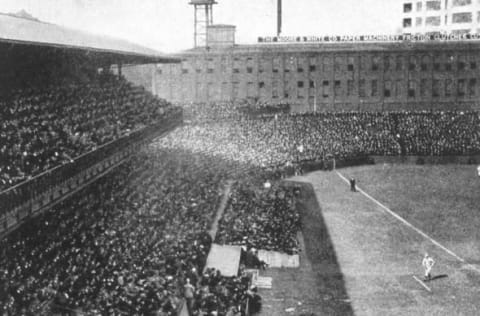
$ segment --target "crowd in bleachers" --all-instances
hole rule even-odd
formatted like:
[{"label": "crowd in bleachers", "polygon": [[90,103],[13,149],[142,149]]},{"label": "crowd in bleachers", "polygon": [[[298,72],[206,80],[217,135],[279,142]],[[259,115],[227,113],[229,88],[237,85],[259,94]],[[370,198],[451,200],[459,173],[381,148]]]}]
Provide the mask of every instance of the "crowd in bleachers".
[{"label": "crowd in bleachers", "polygon": [[222,121],[205,124],[192,124],[176,134],[185,133],[191,137],[180,137],[175,146],[186,148],[196,152],[208,150],[213,154],[232,160],[259,166],[272,166],[291,165],[301,162],[322,160],[329,156],[342,160],[371,155],[452,155],[475,154],[480,153],[480,113],[472,112],[401,112],[380,113],[358,112],[279,115],[252,119],[243,118],[233,121]]},{"label": "crowd in bleachers", "polygon": [[141,88],[133,86],[125,80],[113,76],[105,75],[94,80],[39,88],[28,88],[11,92],[0,99],[0,191],[37,174],[63,163],[71,162],[74,158],[108,142],[153,123],[175,110],[170,104],[147,93]]},{"label": "crowd in bleachers", "polygon": [[221,102],[199,103],[195,102],[189,103],[180,103],[176,105],[183,107],[185,120],[195,123],[205,123],[219,121],[225,121],[236,120],[247,117],[250,118],[256,118],[264,116],[271,116],[277,114],[286,114],[290,112],[290,106],[288,103],[272,104],[258,101],[258,100],[246,100],[234,102],[230,101]]},{"label": "crowd in bleachers", "polygon": [[296,209],[295,200],[292,191],[279,186],[272,188],[265,188],[265,190],[256,190],[243,183],[234,189],[230,199],[229,205],[225,211],[219,223],[219,230],[216,236],[216,242],[220,244],[229,244],[246,246],[259,249],[284,252],[290,254],[292,254],[299,251],[296,235],[300,228],[300,216]]},{"label": "crowd in bleachers", "polygon": [[[207,105],[202,110],[192,109],[193,123],[177,129],[110,174],[49,211],[31,220],[0,242],[0,315],[34,315],[41,304],[49,301],[60,310],[80,310],[93,315],[176,315],[182,298],[186,298],[193,315],[243,315],[245,299],[251,294],[245,275],[227,279],[214,271],[202,272],[212,239],[207,235],[221,197],[223,183],[228,179],[236,180],[216,237],[217,242],[291,253],[298,252],[296,234],[301,227],[293,193],[273,181],[281,168],[297,165],[301,162],[321,160],[330,155],[338,159],[367,155],[433,155],[478,153],[480,149],[480,117],[478,112],[431,112],[286,114],[287,107],[242,107],[232,104]],[[141,91],[122,80],[113,78],[83,85],[69,85],[43,91],[22,91],[0,101],[0,190],[106,143],[152,123],[176,110],[172,106]]]},{"label": "crowd in bleachers", "polygon": [[146,155],[141,155],[133,162],[78,194],[74,198],[26,224],[18,231],[1,241],[0,282],[0,304],[7,315],[18,315],[48,298],[48,293],[61,293],[65,296],[57,303],[70,309],[81,309],[94,314],[109,315],[145,315],[158,310],[163,311],[158,315],[175,315],[180,302],[179,282],[183,282],[187,271],[201,271],[212,240],[206,232],[211,223],[220,194],[222,174],[217,167],[205,160],[199,161],[198,157],[177,152],[165,152],[156,150]]}]

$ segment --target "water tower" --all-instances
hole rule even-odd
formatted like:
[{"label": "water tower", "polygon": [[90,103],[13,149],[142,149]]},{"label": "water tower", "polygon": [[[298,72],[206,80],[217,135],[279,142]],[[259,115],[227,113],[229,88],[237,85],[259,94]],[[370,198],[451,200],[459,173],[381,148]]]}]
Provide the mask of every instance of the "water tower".
[{"label": "water tower", "polygon": [[213,5],[218,3],[214,0],[191,0],[189,4],[194,6],[194,47],[207,47],[207,32],[208,26],[212,25],[213,21]]}]

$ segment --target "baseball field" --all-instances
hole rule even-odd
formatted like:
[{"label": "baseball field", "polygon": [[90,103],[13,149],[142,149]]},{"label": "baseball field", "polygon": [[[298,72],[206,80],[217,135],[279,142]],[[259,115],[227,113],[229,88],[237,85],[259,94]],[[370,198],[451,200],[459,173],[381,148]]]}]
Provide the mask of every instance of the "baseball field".
[{"label": "baseball field", "polygon": [[[412,165],[377,165],[343,169],[329,172],[319,171],[291,179],[306,184],[304,192],[310,191],[311,197],[305,196],[302,203],[303,228],[302,241],[304,251],[301,255],[302,262],[300,269],[284,269],[267,271],[273,278],[273,290],[265,296],[265,308],[262,315],[394,315],[480,315],[480,179],[476,172],[476,166],[459,165],[426,166]],[[421,262],[426,251],[434,258],[433,280],[424,282]],[[351,192],[348,181],[352,176],[356,179],[358,192]]]}]

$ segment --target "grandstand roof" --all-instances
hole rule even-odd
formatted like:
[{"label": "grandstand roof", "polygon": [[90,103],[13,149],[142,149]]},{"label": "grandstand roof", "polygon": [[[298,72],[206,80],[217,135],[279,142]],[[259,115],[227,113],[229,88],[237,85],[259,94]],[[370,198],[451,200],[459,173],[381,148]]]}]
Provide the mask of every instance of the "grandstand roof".
[{"label": "grandstand roof", "polygon": [[14,44],[77,49],[87,51],[91,51],[101,54],[107,54],[122,62],[129,63],[170,63],[181,62],[178,58],[163,54],[152,49],[148,48],[123,40],[89,33],[67,28],[53,24],[6,14],[0,13],[0,43],[10,43]]}]

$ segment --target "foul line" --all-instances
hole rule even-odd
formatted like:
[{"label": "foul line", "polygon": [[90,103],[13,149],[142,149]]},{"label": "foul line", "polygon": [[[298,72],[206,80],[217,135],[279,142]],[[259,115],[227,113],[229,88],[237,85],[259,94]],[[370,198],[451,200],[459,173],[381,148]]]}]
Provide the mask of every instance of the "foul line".
[{"label": "foul line", "polygon": [[427,291],[431,292],[431,289],[422,281],[414,275],[413,274],[413,278],[421,284]]},{"label": "foul line", "polygon": [[[428,240],[461,262],[467,264],[465,260],[432,238],[422,231],[394,212],[377,200],[361,189],[357,187],[358,191],[371,200],[379,206],[385,211],[407,226],[409,227]],[[474,271],[480,273],[480,269],[470,264],[465,265]],[[337,175],[347,183],[349,184],[349,180],[336,170]]]}]

